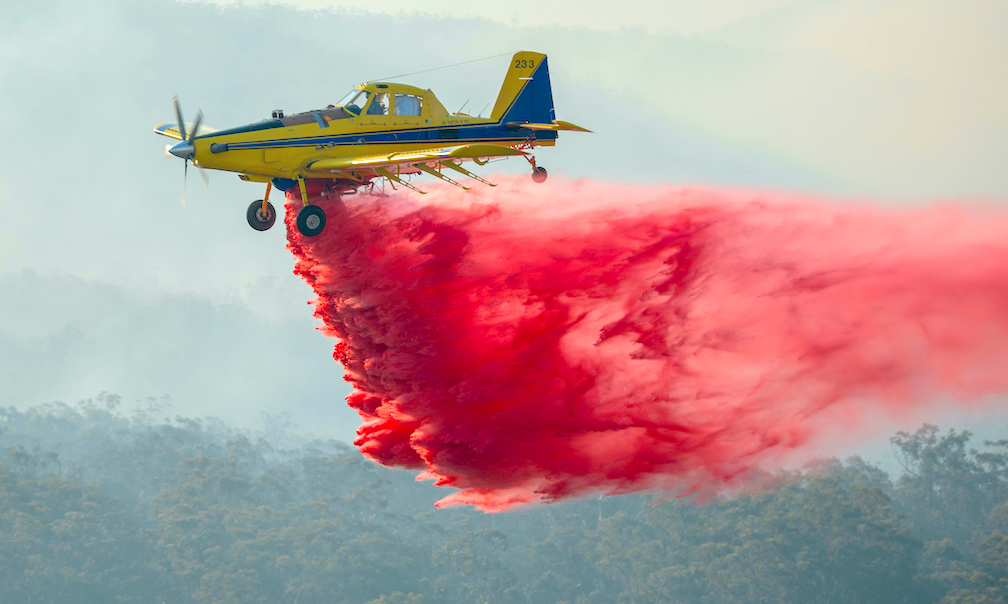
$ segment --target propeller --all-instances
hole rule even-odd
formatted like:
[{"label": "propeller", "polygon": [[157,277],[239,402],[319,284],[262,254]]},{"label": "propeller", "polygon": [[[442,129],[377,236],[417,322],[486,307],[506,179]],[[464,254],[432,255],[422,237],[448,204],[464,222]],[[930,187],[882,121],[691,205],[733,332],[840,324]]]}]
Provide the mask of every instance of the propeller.
[{"label": "propeller", "polygon": [[178,125],[182,139],[185,140],[187,139],[186,131],[183,119],[180,106],[177,95],[174,95],[172,101],[177,120]]},{"label": "propeller", "polygon": [[[187,132],[183,118],[179,101],[177,96],[173,96],[172,101],[178,124],[179,131],[183,141],[175,145],[166,147],[166,152],[184,159],[183,206],[186,202],[187,192],[187,175],[189,162],[195,158],[195,149],[193,143],[203,119],[202,111],[198,110],[195,120],[190,131]],[[203,168],[193,162],[204,182],[208,186],[208,176]]]}]

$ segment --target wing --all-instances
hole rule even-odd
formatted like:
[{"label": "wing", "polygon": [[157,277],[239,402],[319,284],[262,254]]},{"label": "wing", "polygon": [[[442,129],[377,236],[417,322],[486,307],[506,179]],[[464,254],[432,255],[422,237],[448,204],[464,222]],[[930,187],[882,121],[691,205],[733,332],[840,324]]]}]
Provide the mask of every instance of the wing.
[{"label": "wing", "polygon": [[[182,140],[182,136],[177,124],[173,123],[164,123],[154,127],[154,132],[161,135],[178,140]],[[206,134],[216,132],[218,129],[204,125],[200,125],[198,134]],[[189,126],[191,129],[191,124]]]},{"label": "wing", "polygon": [[491,144],[468,144],[378,155],[371,155],[343,158],[329,158],[317,160],[308,164],[306,168],[310,170],[345,171],[364,168],[375,168],[402,165],[410,165],[441,160],[486,158],[508,156],[525,155],[524,152],[507,146]]},{"label": "wing", "polygon": [[161,135],[178,140],[182,140],[182,136],[177,124],[171,123],[164,123],[154,127],[154,132]]}]

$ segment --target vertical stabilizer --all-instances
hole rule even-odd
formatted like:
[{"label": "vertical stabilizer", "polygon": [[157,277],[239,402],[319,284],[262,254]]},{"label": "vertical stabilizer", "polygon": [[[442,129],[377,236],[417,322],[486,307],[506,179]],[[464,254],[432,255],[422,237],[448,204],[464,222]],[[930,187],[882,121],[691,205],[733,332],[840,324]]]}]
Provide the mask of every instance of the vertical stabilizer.
[{"label": "vertical stabilizer", "polygon": [[511,60],[505,79],[491,115],[491,119],[507,122],[552,123],[555,118],[546,54],[523,51],[515,54]]}]

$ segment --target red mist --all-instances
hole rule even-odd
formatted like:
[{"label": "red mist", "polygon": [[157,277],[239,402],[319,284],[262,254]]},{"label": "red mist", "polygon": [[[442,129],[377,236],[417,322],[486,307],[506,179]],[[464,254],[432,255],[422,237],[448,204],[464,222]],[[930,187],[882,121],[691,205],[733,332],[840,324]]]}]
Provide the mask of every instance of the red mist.
[{"label": "red mist", "polygon": [[900,412],[942,399],[970,400],[1008,391],[1008,217],[989,211],[948,207],[898,211],[776,194],[690,188],[611,185],[554,178],[544,186],[501,176],[498,188],[469,191],[433,186],[429,195],[347,196],[342,202],[317,199],[328,215],[325,232],[312,240],[298,234],[291,222],[301,199],[294,188],[287,214],[289,247],[296,257],[296,270],[316,291],[315,313],[337,342],[335,353],[355,391],[346,400],[364,418],[355,443],[364,455],[385,465],[419,469],[438,484],[459,489],[439,504],[471,503],[487,511],[593,493],[622,493],[654,488],[696,493],[737,485],[784,453],[812,445],[829,432],[854,428],[867,412]]}]

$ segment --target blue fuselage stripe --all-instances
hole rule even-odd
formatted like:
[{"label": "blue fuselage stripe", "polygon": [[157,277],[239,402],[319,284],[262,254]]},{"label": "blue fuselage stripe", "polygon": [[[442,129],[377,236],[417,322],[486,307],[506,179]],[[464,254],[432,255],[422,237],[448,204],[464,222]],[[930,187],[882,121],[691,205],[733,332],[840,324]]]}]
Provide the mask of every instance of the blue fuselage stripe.
[{"label": "blue fuselage stripe", "polygon": [[[323,136],[243,142],[228,142],[228,149],[232,150],[306,146],[336,146],[360,144],[398,144],[431,143],[439,145],[463,144],[469,142],[483,142],[524,140],[528,136],[523,136],[518,129],[513,129],[493,124],[440,128],[405,129],[366,133],[358,133],[335,136]],[[556,132],[547,130],[534,133],[538,140],[556,139]],[[444,137],[437,134],[450,132],[452,136]]]}]

